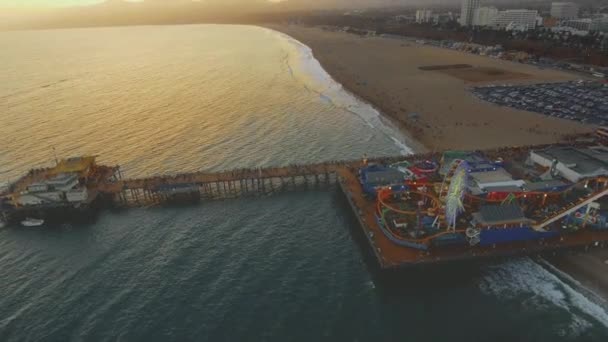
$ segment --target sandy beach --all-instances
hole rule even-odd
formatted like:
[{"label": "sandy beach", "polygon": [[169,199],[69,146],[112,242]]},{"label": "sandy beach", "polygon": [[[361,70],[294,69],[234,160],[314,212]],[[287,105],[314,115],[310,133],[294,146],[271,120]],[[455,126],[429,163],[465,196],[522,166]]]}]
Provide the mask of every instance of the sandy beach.
[{"label": "sandy beach", "polygon": [[[362,37],[352,34],[292,25],[269,25],[267,27],[287,34],[310,47],[321,64],[334,79],[350,91],[376,107],[401,127],[404,132],[430,150],[455,149],[481,149],[505,146],[549,143],[559,141],[564,134],[582,133],[592,131],[593,127],[566,120],[549,117],[544,115],[507,108],[484,102],[474,97],[469,91],[469,87],[488,84],[555,82],[579,79],[575,75],[555,70],[541,69],[528,65],[485,57],[452,50],[427,46],[392,38],[374,37]],[[420,67],[453,65],[467,64],[473,67],[469,70],[421,70]]]}]

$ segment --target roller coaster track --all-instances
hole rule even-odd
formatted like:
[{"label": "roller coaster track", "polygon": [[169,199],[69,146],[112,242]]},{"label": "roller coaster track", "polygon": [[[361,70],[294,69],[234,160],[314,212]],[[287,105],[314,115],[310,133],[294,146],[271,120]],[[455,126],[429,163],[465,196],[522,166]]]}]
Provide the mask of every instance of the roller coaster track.
[{"label": "roller coaster track", "polygon": [[[393,207],[384,202],[384,193],[391,190],[385,190],[378,194],[377,209],[378,213],[382,216],[380,218],[384,223],[383,232],[390,235],[389,239],[394,242],[401,245],[400,242],[408,243],[427,244],[432,240],[441,236],[456,233],[464,233],[466,230],[445,231],[419,239],[410,239],[404,238],[392,232],[386,223],[382,206],[389,210],[405,215],[416,215],[417,211],[404,211]],[[419,194],[431,199],[434,205],[432,209],[438,209],[439,205],[439,201],[437,198],[430,194],[417,191],[409,191],[411,192]]]},{"label": "roller coaster track", "polygon": [[578,203],[557,213],[553,216],[540,223],[532,226],[536,230],[543,230],[547,226],[559,220],[564,217],[569,215],[597,200],[607,195],[608,195],[608,188],[604,188],[604,189],[584,199]]},{"label": "roller coaster track", "polygon": [[[378,193],[378,201],[381,205],[394,212],[404,215],[412,216],[413,215],[417,215],[418,211],[407,211],[401,210],[392,206],[388,204],[384,201],[384,195],[387,190]],[[433,203],[432,209],[438,209],[440,204],[439,199],[431,194],[419,191],[410,190],[409,193],[414,193],[427,198],[431,200]]]},{"label": "roller coaster track", "polygon": [[[604,183],[604,187],[600,190],[582,200],[578,203],[557,213],[553,216],[542,222],[532,226],[533,229],[542,231],[547,226],[575,212],[579,209],[607,195],[608,195],[608,178],[600,177],[592,180]],[[454,233],[464,233],[465,229],[457,229],[453,231],[446,231],[420,239],[410,239],[404,238],[392,232],[387,225],[383,230],[391,235],[391,240],[397,243],[399,241],[413,243],[427,244],[432,240],[441,236]],[[388,204],[384,201],[384,192],[379,192],[378,197],[377,206],[378,212],[382,221],[386,222],[382,208],[383,207],[394,212],[406,215],[415,215],[416,211],[404,211],[396,208]],[[578,183],[574,184],[566,190],[559,192],[523,192],[517,196],[521,197],[529,195],[559,194],[577,185],[583,184],[589,181],[589,178]],[[414,191],[416,193],[426,196],[434,201],[434,209],[437,209],[440,204],[439,199],[431,194]],[[477,198],[484,201],[485,199],[477,196],[469,195],[470,197]],[[485,200],[489,202],[499,202],[503,200]]]}]

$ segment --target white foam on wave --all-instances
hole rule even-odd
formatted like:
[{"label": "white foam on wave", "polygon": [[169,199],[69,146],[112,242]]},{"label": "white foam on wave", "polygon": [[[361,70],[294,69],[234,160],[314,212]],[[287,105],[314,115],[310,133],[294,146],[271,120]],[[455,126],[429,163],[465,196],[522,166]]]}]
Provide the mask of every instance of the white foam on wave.
[{"label": "white foam on wave", "polygon": [[525,309],[534,310],[551,310],[557,307],[570,315],[571,321],[567,328],[560,330],[560,334],[568,336],[577,336],[591,327],[593,320],[608,328],[608,312],[602,307],[585,296],[546,268],[528,258],[522,258],[489,267],[487,274],[480,283],[481,291],[487,294],[506,299],[526,299],[522,301],[522,305]]},{"label": "white foam on wave", "polygon": [[[312,49],[294,38],[282,33],[268,29],[268,31],[279,36],[297,49],[298,53],[296,62],[298,70],[302,70],[303,74],[311,78],[303,80],[307,89],[312,92],[317,93],[322,101],[330,103],[336,107],[352,113],[361,119],[371,128],[377,129],[391,139],[400,150],[401,154],[405,155],[414,154],[413,150],[407,143],[407,139],[400,130],[387,120],[383,118],[379,111],[371,105],[343,88],[343,86],[332,78],[323,68],[320,63],[314,56]],[[291,74],[295,76],[293,71],[294,69],[288,57],[287,63]]]},{"label": "white foam on wave", "polygon": [[608,308],[608,301],[601,296],[601,295],[586,287],[577,280],[571,276],[563,272],[554,266],[544,259],[540,257],[539,261],[542,265],[558,276],[559,278],[564,279],[567,283],[572,285],[581,292],[587,297],[601,304],[604,309]]}]

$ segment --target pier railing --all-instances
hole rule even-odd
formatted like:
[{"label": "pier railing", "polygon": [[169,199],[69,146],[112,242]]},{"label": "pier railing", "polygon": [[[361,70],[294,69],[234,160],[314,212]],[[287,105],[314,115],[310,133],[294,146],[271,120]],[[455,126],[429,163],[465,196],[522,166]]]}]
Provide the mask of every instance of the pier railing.
[{"label": "pier railing", "polygon": [[[117,203],[127,206],[143,206],[181,198],[204,199],[215,199],[232,198],[245,195],[259,195],[270,194],[296,188],[335,183],[337,173],[342,169],[358,169],[365,164],[364,158],[359,160],[334,161],[312,164],[298,164],[276,167],[238,169],[218,172],[196,172],[131,179],[123,179],[119,167],[98,166],[104,176],[109,173],[115,175],[102,180],[100,175],[89,188],[89,192],[112,197]],[[444,152],[429,153],[404,156],[369,158],[366,162],[373,163],[390,164],[402,161],[439,160]],[[489,157],[496,156],[508,159],[509,155],[518,153],[522,150],[541,149],[558,144],[546,144],[546,145],[507,147],[482,151]],[[2,193],[0,197],[13,193],[19,193],[35,178],[45,174],[49,169],[37,169],[30,172],[9,186],[7,193]],[[585,141],[567,143],[572,146],[591,144]]]},{"label": "pier railing", "polygon": [[[238,169],[216,172],[198,172],[133,179],[120,179],[113,182],[106,182],[99,185],[98,189],[100,193],[113,196],[117,203],[127,206],[138,206],[162,203],[176,199],[216,199],[235,198],[241,196],[266,195],[293,189],[330,184],[334,184],[336,180],[336,175],[340,169],[357,169],[363,166],[365,162],[372,163],[389,164],[402,161],[439,160],[442,156],[443,151],[405,156],[396,156],[340,161],[333,161],[311,164],[295,164],[281,167],[251,168]],[[522,150],[541,149],[557,144],[546,144],[533,146],[507,147],[483,151],[486,155],[507,157]],[[583,141],[581,145],[589,144]]]},{"label": "pier railing", "polygon": [[363,160],[357,161],[335,162],[301,165],[292,165],[281,167],[239,169],[212,173],[204,172],[185,173],[166,176],[158,176],[134,179],[120,179],[99,184],[97,189],[100,193],[113,196],[114,200],[121,205],[130,206],[152,205],[176,200],[221,199],[249,196],[267,195],[290,190],[331,185],[335,184],[337,171],[342,168],[354,168],[363,166]]}]

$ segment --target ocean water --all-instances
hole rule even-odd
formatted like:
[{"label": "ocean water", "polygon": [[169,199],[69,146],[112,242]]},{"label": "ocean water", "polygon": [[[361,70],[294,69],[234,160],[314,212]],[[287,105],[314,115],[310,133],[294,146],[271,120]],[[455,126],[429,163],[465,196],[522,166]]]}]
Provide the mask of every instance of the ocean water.
[{"label": "ocean water", "polygon": [[[608,337],[608,315],[603,301],[580,292],[575,284],[541,261],[525,258],[476,267],[380,274],[369,258],[347,204],[336,189],[289,193],[265,198],[210,202],[176,208],[147,208],[124,211],[104,211],[89,224],[69,223],[37,229],[10,227],[0,230],[0,341],[443,341],[570,341],[605,341]],[[98,154],[101,163],[121,164],[127,176],[275,165],[411,153],[403,137],[370,107],[342,89],[320,66],[308,48],[281,34],[258,27],[195,25],[8,32],[0,35],[0,181],[11,181],[29,168],[49,163],[55,150],[58,155]]]}]

